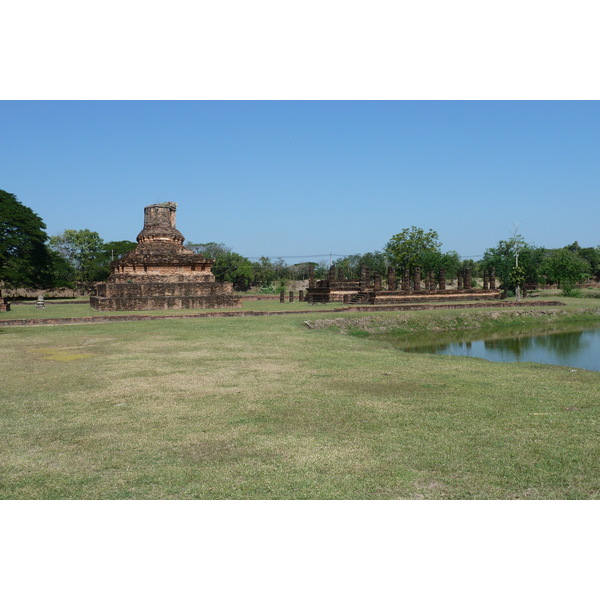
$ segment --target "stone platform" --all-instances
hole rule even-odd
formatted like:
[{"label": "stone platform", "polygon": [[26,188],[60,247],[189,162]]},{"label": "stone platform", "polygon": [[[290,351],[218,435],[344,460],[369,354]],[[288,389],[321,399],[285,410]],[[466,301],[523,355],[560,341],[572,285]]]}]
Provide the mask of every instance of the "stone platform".
[{"label": "stone platform", "polygon": [[211,269],[214,262],[183,247],[184,236],[175,228],[176,203],[167,202],[144,207],[144,228],[137,237],[138,244],[136,248],[111,264],[111,273],[107,283],[98,284],[95,295],[90,298],[90,307],[97,310],[149,310],[215,308],[242,308],[242,297],[233,293],[233,285],[228,282],[216,282]]}]

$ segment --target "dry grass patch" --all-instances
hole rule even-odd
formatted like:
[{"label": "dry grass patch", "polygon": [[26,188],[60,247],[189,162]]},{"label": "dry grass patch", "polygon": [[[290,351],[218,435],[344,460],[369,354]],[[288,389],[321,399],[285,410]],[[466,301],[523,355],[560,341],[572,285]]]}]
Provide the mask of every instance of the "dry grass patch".
[{"label": "dry grass patch", "polygon": [[[143,322],[66,327],[13,329],[4,336],[0,356],[3,381],[0,416],[4,444],[0,449],[0,493],[3,498],[509,498],[517,497],[572,498],[597,497],[600,486],[598,471],[599,374],[546,366],[493,364],[475,359],[407,354],[368,339],[305,328],[302,315],[269,319],[232,318],[217,320]],[[53,353],[90,355],[76,360],[46,360]]]}]

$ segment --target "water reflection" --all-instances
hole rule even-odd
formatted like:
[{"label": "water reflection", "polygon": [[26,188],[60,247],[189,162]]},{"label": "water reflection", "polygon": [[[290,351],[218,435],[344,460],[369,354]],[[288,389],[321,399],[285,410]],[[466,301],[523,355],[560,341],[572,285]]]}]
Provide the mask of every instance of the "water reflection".
[{"label": "water reflection", "polygon": [[584,337],[582,331],[573,331],[550,334],[533,336],[529,337],[517,337],[509,339],[483,340],[486,350],[501,353],[507,353],[518,358],[534,350],[542,349],[549,353],[561,357],[565,357],[575,353],[589,349],[590,343]]},{"label": "water reflection", "polygon": [[447,354],[476,357],[498,362],[526,361],[575,367],[590,370],[600,371],[600,324],[597,325],[565,330],[525,335],[519,331],[505,332],[481,338],[467,332],[453,332],[433,335],[421,334],[377,336],[385,339],[401,350],[408,352]]}]

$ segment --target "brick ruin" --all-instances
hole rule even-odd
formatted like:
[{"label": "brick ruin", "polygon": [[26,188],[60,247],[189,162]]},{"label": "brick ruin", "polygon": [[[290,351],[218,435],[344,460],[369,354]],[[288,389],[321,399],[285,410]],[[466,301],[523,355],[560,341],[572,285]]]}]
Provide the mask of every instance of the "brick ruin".
[{"label": "brick ruin", "polygon": [[149,310],[215,308],[241,308],[241,297],[233,294],[233,285],[227,282],[217,282],[211,270],[214,261],[183,247],[184,237],[175,227],[176,203],[169,202],[146,206],[144,210],[144,227],[137,237],[138,246],[111,264],[111,274],[106,282],[97,285],[96,294],[90,298],[90,308],[98,310]]},{"label": "brick ruin", "polygon": [[361,275],[359,280],[348,280],[332,266],[329,270],[328,278],[316,281],[312,264],[309,268],[309,283],[306,292],[305,300],[310,303],[318,303],[339,302],[355,304],[392,304],[405,302],[446,300],[450,299],[471,300],[495,299],[500,297],[500,292],[496,290],[494,269],[484,274],[483,288],[473,288],[471,269],[462,269],[458,276],[456,289],[446,289],[446,271],[442,269],[437,272],[422,273],[420,267],[415,267],[411,273],[408,269],[404,270],[399,283],[395,268],[389,267],[387,273],[387,289],[384,289],[382,276],[378,272],[372,276],[365,265],[361,265]]},{"label": "brick ruin", "polygon": [[6,312],[10,310],[10,303],[9,303],[2,297],[2,293],[0,289],[0,312]]}]

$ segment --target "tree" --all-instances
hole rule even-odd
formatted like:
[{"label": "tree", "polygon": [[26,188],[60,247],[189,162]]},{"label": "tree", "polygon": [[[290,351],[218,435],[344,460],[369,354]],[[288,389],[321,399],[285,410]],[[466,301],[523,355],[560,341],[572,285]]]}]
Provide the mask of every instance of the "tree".
[{"label": "tree", "polygon": [[371,274],[379,273],[383,276],[386,276],[388,263],[386,256],[383,252],[376,251],[363,254],[358,254],[350,255],[338,260],[334,261],[334,266],[342,272],[343,276],[351,280],[358,280],[360,277],[362,264],[366,266]]},{"label": "tree", "polygon": [[123,256],[137,247],[137,243],[126,240],[115,241],[104,243],[101,253],[101,258],[110,262],[122,258]]},{"label": "tree", "polygon": [[271,286],[272,283],[276,281],[282,282],[292,276],[292,272],[283,259],[279,258],[274,261],[267,257],[261,257],[258,262],[252,263],[254,276],[253,277],[253,282],[255,285],[266,286]]},{"label": "tree", "polygon": [[576,240],[574,243],[566,247],[566,249],[574,253],[581,258],[587,261],[590,267],[589,274],[598,278],[600,275],[600,246],[583,248],[579,246],[578,242]]},{"label": "tree", "polygon": [[130,251],[136,248],[137,244],[134,242],[124,240],[120,241],[115,241],[104,243],[101,250],[95,259],[90,262],[90,276],[93,281],[103,281],[107,279],[110,274],[110,263],[119,259]]},{"label": "tree", "polygon": [[72,266],[75,270],[79,281],[85,283],[89,283],[96,280],[99,270],[101,270],[100,261],[104,246],[104,242],[97,232],[91,231],[87,229],[81,230],[75,230],[69,229],[58,235],[50,238],[50,247],[64,257]]},{"label": "tree", "polygon": [[401,272],[405,269],[411,270],[418,266],[425,270],[432,270],[434,262],[439,259],[441,245],[437,232],[430,229],[427,232],[420,228],[413,226],[410,228],[406,228],[392,237],[385,247],[385,252],[393,265],[397,270]]},{"label": "tree", "polygon": [[569,286],[585,280],[589,275],[590,267],[589,263],[575,253],[566,248],[552,251],[543,264],[543,268],[549,283],[557,283],[560,287]]},{"label": "tree", "polygon": [[52,258],[45,243],[48,239],[42,219],[29,208],[20,203],[15,195],[0,189],[0,278],[6,285],[14,287],[46,287],[51,277]]},{"label": "tree", "polygon": [[217,281],[221,281],[232,282],[235,290],[245,290],[249,288],[253,281],[255,275],[252,263],[246,258],[232,251],[231,248],[222,243],[211,242],[205,243],[195,243],[189,242],[184,245],[198,254],[215,261],[212,267],[212,271]]},{"label": "tree", "polygon": [[70,262],[63,256],[55,250],[48,249],[52,259],[51,276],[49,286],[53,288],[57,288],[66,287],[76,289],[77,274]]},{"label": "tree", "polygon": [[187,242],[184,247],[192,250],[196,253],[201,255],[209,259],[215,259],[220,256],[230,253],[232,249],[221,243],[212,242],[204,243],[197,243]]},{"label": "tree", "polygon": [[252,263],[246,258],[234,252],[231,251],[226,254],[222,254],[216,257],[212,270],[217,281],[225,281],[232,282],[235,290],[245,290],[249,288],[253,280],[254,273]]},{"label": "tree", "polygon": [[[530,245],[524,241],[523,236],[515,235],[510,240],[500,241],[496,247],[487,249],[484,254],[479,266],[480,270],[494,268],[496,275],[502,283],[502,288],[513,290],[518,286],[522,287],[524,283],[537,284],[542,280],[542,264],[547,253],[546,249]],[[515,270],[518,261],[519,269]]]},{"label": "tree", "polygon": [[460,255],[455,251],[450,251],[441,255],[439,267],[445,269],[445,274],[447,279],[452,280],[456,278],[461,267],[461,262]]}]

